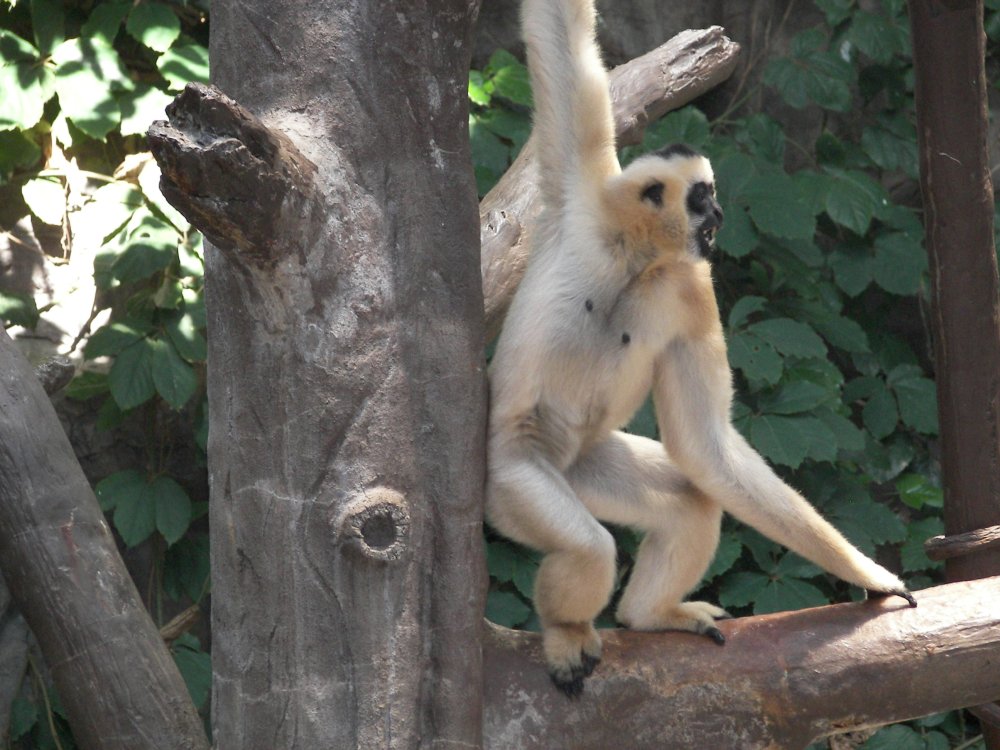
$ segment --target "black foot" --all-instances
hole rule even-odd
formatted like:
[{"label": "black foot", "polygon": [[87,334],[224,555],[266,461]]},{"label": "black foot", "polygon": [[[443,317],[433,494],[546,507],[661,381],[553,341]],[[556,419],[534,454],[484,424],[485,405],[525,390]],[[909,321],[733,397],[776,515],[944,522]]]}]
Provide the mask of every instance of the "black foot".
[{"label": "black foot", "polygon": [[708,627],[702,633],[712,639],[716,644],[721,646],[725,644],[726,639],[723,633],[718,629],[714,627]]},{"label": "black foot", "polygon": [[554,685],[570,699],[577,699],[582,695],[585,678],[591,675],[599,662],[600,658],[582,652],[581,657],[581,664],[568,669],[550,670],[549,674]]},{"label": "black foot", "polygon": [[906,600],[910,608],[914,608],[917,607],[917,602],[911,593],[904,589],[886,592],[866,590],[866,592],[869,598],[882,598],[890,596],[898,596]]}]

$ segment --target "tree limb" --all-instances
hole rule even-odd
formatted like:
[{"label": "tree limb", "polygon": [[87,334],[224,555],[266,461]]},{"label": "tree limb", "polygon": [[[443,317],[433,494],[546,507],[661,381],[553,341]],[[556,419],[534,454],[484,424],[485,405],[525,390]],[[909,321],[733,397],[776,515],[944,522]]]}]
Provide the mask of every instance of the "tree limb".
[{"label": "tree limb", "polygon": [[728,639],[723,649],[695,634],[604,631],[605,655],[578,702],[570,702],[549,684],[538,634],[490,627],[484,646],[486,682],[484,732],[489,748],[602,750],[627,744],[630,750],[706,748],[802,748],[816,737],[903,720],[949,709],[984,703],[1000,697],[1000,647],[1000,610],[986,603],[1000,601],[1000,576],[976,581],[944,585],[916,593],[917,609],[891,598],[739,619],[719,624]]},{"label": "tree limb", "polygon": [[208,745],[199,719],[180,674],[147,613],[126,570],[95,497],[50,402],[33,371],[5,332],[0,331],[0,530],[0,569],[17,607],[33,631],[57,687],[79,746],[91,750],[207,750]]},{"label": "tree limb", "polygon": [[[722,27],[684,31],[654,50],[611,71],[610,80],[618,146],[640,143],[646,126],[671,110],[683,106],[727,79],[734,70],[740,47],[725,36]],[[531,138],[502,178],[480,203],[481,240],[481,267],[485,299],[487,340],[492,339],[499,331],[503,317],[526,267],[528,249],[523,229],[539,211],[538,193],[535,181],[534,139]]]}]

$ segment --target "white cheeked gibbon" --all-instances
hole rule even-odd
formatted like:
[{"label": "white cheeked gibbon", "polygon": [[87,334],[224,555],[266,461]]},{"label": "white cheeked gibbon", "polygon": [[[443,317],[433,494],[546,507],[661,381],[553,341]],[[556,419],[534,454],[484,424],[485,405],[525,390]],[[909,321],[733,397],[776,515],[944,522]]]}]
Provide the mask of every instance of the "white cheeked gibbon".
[{"label": "white cheeked gibbon", "polygon": [[[723,216],[715,197],[710,161],[685,146],[674,146],[637,159],[623,171],[617,160],[608,81],[596,44],[593,0],[523,0],[522,19],[535,105],[534,122],[543,210],[533,232],[533,249],[527,271],[508,313],[491,366],[491,408],[488,447],[487,519],[500,533],[543,553],[533,599],[543,628],[544,652],[554,684],[573,698],[602,655],[593,619],[608,603],[615,579],[616,547],[601,520],[645,531],[634,568],[615,615],[622,624],[638,630],[680,629],[725,641],[714,621],[729,615],[713,603],[682,600],[699,582],[715,554],[724,510],[839,577],[866,589],[914,600],[897,577],[858,551],[799,494],[783,482],[730,424],[731,374],[707,256]],[[663,444],[620,431],[652,391]]]}]

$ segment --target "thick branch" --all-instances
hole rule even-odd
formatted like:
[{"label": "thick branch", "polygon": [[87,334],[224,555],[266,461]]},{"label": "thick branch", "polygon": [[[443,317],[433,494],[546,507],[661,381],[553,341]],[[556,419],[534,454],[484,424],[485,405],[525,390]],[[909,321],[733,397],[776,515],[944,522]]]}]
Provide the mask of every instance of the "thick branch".
[{"label": "thick branch", "polygon": [[33,631],[52,675],[79,745],[89,750],[208,749],[200,721],[174,663],[148,615],[125,568],[96,499],[74,455],[53,408],[31,368],[5,333],[0,331],[0,535],[0,567],[16,605]]},{"label": "thick branch", "polygon": [[[610,76],[617,138],[620,146],[641,142],[646,126],[671,110],[683,106],[727,79],[735,68],[740,47],[725,36],[720,26],[707,29],[684,31],[654,50],[613,70]],[[524,230],[539,210],[535,177],[534,140],[530,138],[518,157],[495,187],[485,196],[480,205],[481,235],[481,261],[486,313],[487,339],[493,338],[498,332],[508,305],[524,273],[528,251]]]},{"label": "thick branch", "polygon": [[1000,577],[946,585],[916,593],[920,606],[913,609],[891,598],[734,620],[719,624],[728,641],[722,649],[703,637],[689,634],[604,631],[605,655],[578,702],[570,702],[549,684],[538,635],[492,628],[484,646],[486,682],[484,734],[492,748],[601,750],[621,746],[624,737],[629,750],[705,748],[801,748],[820,736],[902,720],[954,708],[984,703],[1000,697],[1000,648],[1000,611],[986,603],[1000,601]]},{"label": "thick branch", "polygon": [[261,121],[216,88],[189,83],[183,92],[167,108],[168,121],[154,121],[148,132],[150,147],[162,171],[160,188],[165,197],[214,244],[224,250],[239,249],[243,255],[261,264],[273,263],[288,252],[287,238],[277,242],[274,230],[281,216],[294,217],[302,214],[311,203],[315,166],[304,157],[284,134],[267,128]]}]

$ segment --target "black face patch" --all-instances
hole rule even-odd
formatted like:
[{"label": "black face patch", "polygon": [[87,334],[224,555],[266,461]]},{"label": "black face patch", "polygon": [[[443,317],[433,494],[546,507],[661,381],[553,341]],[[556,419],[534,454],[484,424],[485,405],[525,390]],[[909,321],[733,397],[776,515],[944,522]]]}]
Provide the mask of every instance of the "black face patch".
[{"label": "black face patch", "polygon": [[722,224],[723,216],[722,210],[714,196],[714,186],[701,180],[690,187],[686,199],[686,205],[697,243],[699,253],[703,256],[707,256],[711,251],[716,232]]},{"label": "black face patch", "polygon": [[642,192],[641,199],[649,201],[658,207],[662,207],[663,201],[664,184],[662,182],[656,181],[647,186]]},{"label": "black face patch", "polygon": [[709,200],[712,196],[712,188],[707,182],[699,181],[690,187],[688,191],[686,201],[688,212],[700,216],[706,215],[709,211]]}]

